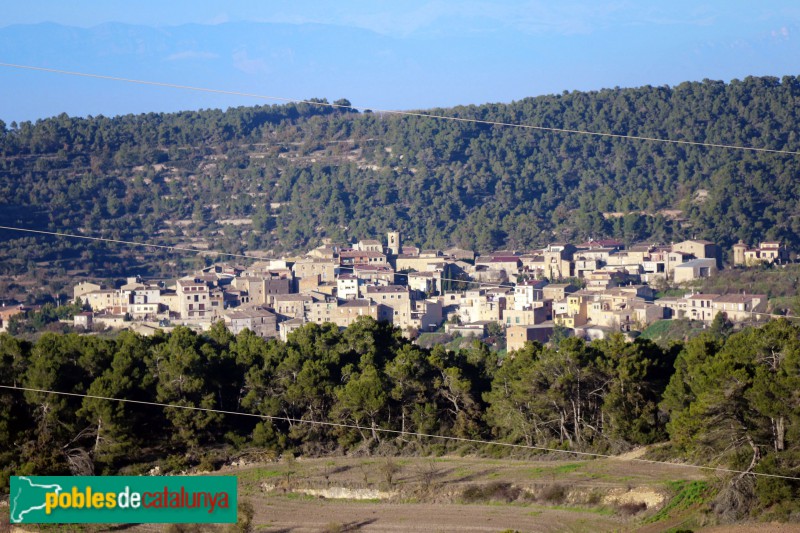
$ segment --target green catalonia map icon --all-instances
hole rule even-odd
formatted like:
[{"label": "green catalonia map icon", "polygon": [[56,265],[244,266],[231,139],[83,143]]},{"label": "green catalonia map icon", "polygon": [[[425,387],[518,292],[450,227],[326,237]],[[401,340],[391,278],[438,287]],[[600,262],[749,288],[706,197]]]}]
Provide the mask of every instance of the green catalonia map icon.
[{"label": "green catalonia map icon", "polygon": [[20,476],[15,478],[16,483],[13,484],[13,489],[10,495],[10,522],[13,523],[35,523],[39,517],[45,515],[46,499],[46,493],[53,493],[60,494],[63,490],[61,486],[57,484],[39,484],[35,483],[28,477]]}]

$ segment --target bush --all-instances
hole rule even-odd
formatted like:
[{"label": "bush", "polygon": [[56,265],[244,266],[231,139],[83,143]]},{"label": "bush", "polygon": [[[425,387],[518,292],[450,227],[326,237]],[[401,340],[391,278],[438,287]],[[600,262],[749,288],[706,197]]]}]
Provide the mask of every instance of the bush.
[{"label": "bush", "polygon": [[631,516],[639,513],[647,509],[647,504],[643,502],[629,502],[618,505],[618,511],[620,515],[625,516]]},{"label": "bush", "polygon": [[185,456],[180,454],[175,454],[167,457],[165,460],[161,461],[161,468],[164,473],[175,473],[188,470],[189,464]]},{"label": "bush", "polygon": [[597,490],[593,490],[588,496],[586,503],[590,505],[596,505],[601,503],[603,498],[603,494]]},{"label": "bush", "polygon": [[231,524],[228,528],[228,533],[250,533],[253,529],[253,519],[255,512],[252,503],[246,500],[244,500],[239,502],[237,511],[237,523]]},{"label": "bush", "polygon": [[546,485],[539,495],[539,499],[553,503],[562,503],[566,499],[567,493],[567,489],[562,485],[558,484]]},{"label": "bush", "polygon": [[385,480],[387,484],[390,488],[394,485],[394,477],[402,470],[402,466],[388,457],[385,462],[381,465],[381,469]]},{"label": "bush", "polygon": [[[785,521],[790,519],[792,513],[796,511],[796,505],[797,499],[800,494],[800,483],[788,479],[760,476],[755,479],[754,494],[756,498],[755,513],[766,519]],[[760,462],[756,469],[757,472],[776,475],[793,476],[792,466],[797,464],[797,453],[789,452],[780,458],[773,454],[768,456]]]},{"label": "bush", "polygon": [[462,492],[462,497],[466,502],[489,501],[498,501],[508,503],[515,501],[521,496],[522,492],[520,488],[514,486],[510,483],[504,482],[494,482],[486,485],[470,485]]}]

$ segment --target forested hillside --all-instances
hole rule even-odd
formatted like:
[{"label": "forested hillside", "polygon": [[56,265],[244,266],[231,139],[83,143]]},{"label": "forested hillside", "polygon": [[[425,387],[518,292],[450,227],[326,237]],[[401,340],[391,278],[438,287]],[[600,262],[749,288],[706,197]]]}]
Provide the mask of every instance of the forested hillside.
[{"label": "forested hillside", "polygon": [[[403,431],[577,451],[617,453],[637,445],[665,442],[658,450],[664,459],[796,478],[800,444],[798,399],[800,352],[800,328],[783,320],[733,334],[719,326],[686,343],[664,348],[642,338],[628,343],[620,333],[593,343],[570,337],[554,347],[530,343],[501,362],[478,340],[467,350],[447,351],[441,344],[428,351],[403,338],[400,330],[364,317],[342,332],[333,324],[309,324],[289,335],[288,343],[263,339],[246,330],[234,337],[220,322],[202,337],[183,327],[147,338],[126,331],[114,338],[47,333],[33,344],[0,333],[0,382],[30,390],[0,389],[0,495],[6,489],[9,474],[140,474],[157,464],[169,472],[199,465],[202,470],[247,453],[298,453],[309,456],[348,452],[426,455],[456,452],[471,454],[538,453],[399,433]],[[714,510],[735,519],[748,514],[768,519],[792,517],[800,488],[795,480],[719,473]],[[249,413],[266,417],[239,416],[42,393],[32,389]]]},{"label": "forested hillside", "polygon": [[[0,125],[0,224],[174,244],[189,244],[234,252],[261,250],[277,252],[310,248],[326,236],[338,241],[399,229],[409,241],[426,247],[452,244],[481,250],[530,247],[555,240],[609,237],[665,242],[691,236],[713,240],[727,246],[738,240],[779,239],[800,245],[800,156],[659,143],[344,110],[304,103],[180,113],[78,118],[64,115],[34,123]],[[795,151],[799,150],[800,78],[749,78],[742,81],[686,83],[677,86],[578,92],[524,99],[518,102],[431,110],[432,114],[540,126]],[[1,264],[5,274],[30,270],[36,260],[70,258],[57,268],[104,269],[111,276],[137,265],[154,270],[170,268],[168,262],[147,260],[150,255],[115,248],[110,258],[104,246],[37,238],[1,231],[3,254],[15,258]]]}]

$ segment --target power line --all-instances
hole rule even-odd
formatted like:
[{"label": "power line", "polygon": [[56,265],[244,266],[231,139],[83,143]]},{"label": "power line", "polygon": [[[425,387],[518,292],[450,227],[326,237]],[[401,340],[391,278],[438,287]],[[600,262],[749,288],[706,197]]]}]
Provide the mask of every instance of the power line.
[{"label": "power line", "polygon": [[[262,261],[287,261],[283,258],[273,258],[242,254],[238,254],[226,252],[203,250],[179,246],[153,244],[145,242],[86,236],[68,233],[39,230],[6,226],[0,226],[0,230],[6,230],[60,237],[65,238],[70,238],[81,239],[100,242],[105,242],[150,248],[162,249],[169,251],[190,252],[205,255],[213,255],[219,257],[228,257],[241,258]],[[442,277],[440,280],[488,286],[495,288],[512,288],[507,285]],[[339,270],[347,270],[355,272],[356,266],[351,267],[339,265]],[[393,272],[392,275],[408,278],[410,274]]]},{"label": "power line", "polygon": [[444,440],[474,444],[493,445],[517,449],[522,449],[588,457],[611,459],[709,471],[783,479],[794,481],[800,481],[800,477],[744,471],[726,468],[689,464],[680,464],[640,458],[623,458],[607,454],[567,450],[538,446],[433,434],[373,427],[342,423],[301,419],[289,417],[276,416],[182,405],[108,397],[103,396],[6,385],[0,385],[0,388],[13,390],[112,401],[165,408],[170,408],[264,419],[276,421],[360,430],[364,431]]},{"label": "power line", "polygon": [[244,97],[256,99],[306,104],[348,110],[371,111],[379,113],[402,116],[434,119],[483,125],[524,129],[555,133],[585,135],[589,136],[693,146],[789,155],[800,155],[799,151],[782,150],[735,145],[684,140],[677,140],[635,135],[606,133],[575,129],[538,126],[497,121],[438,115],[422,112],[378,109],[367,106],[353,106],[288,97],[257,94],[239,91],[227,90],[113,76],[26,65],[0,62],[0,67],[45,72],[64,75],[168,88],[191,91]]},{"label": "power line", "polygon": [[[66,233],[5,226],[0,226],[0,230],[5,230],[23,232],[66,238],[70,238],[137,246],[149,248],[163,249],[169,251],[190,252],[200,254],[240,258],[263,261],[287,261],[283,258],[272,258],[243,254],[195,249],[186,247],[154,244],[145,242],[123,240],[79,235]],[[440,277],[440,281],[449,281],[495,288],[502,288],[509,289],[513,287],[500,283],[496,283]],[[751,311],[750,315],[762,316],[771,318],[800,319],[800,316],[791,316]],[[355,272],[356,267],[338,266],[339,270],[347,270]],[[407,278],[412,274],[393,272],[394,276]]]},{"label": "power line", "polygon": [[81,239],[93,241],[107,242],[151,248],[164,249],[170,251],[183,251],[220,256],[227,256],[240,258],[257,259],[261,259],[260,257],[224,252],[210,251],[178,246],[168,245],[162,245],[133,241],[87,236],[57,232],[5,226],[0,226],[0,230],[6,230],[24,232],[68,238]]}]

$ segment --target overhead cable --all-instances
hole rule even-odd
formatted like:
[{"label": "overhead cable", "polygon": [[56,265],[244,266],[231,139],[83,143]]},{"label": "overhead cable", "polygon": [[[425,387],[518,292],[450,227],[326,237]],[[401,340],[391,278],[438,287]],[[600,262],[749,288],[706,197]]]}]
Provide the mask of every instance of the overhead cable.
[{"label": "overhead cable", "polygon": [[800,155],[800,151],[783,150],[737,145],[686,140],[669,139],[646,136],[592,131],[577,129],[551,127],[442,115],[436,115],[429,112],[377,109],[370,106],[354,106],[281,96],[276,96],[245,92],[186,85],[73,71],[19,64],[0,62],[0,67],[44,72],[77,77],[89,78],[190,91],[236,96],[256,99],[313,105],[346,110],[369,111],[386,114],[410,117],[426,118],[472,124],[515,128],[565,134],[570,134],[671,144],[788,155]]},{"label": "overhead cable", "polygon": [[620,457],[607,454],[579,451],[574,451],[548,447],[477,439],[365,426],[360,425],[280,416],[276,416],[182,405],[110,397],[7,385],[0,384],[0,388],[21,391],[111,401],[164,408],[169,408],[255,418],[265,420],[351,429],[395,435],[444,440],[455,442],[484,445],[491,445],[510,448],[555,453],[583,457],[601,458],[667,466],[677,468],[686,468],[718,472],[729,474],[750,475],[761,477],[800,481],[800,477],[772,474],[709,466],[670,462],[639,458]]}]

